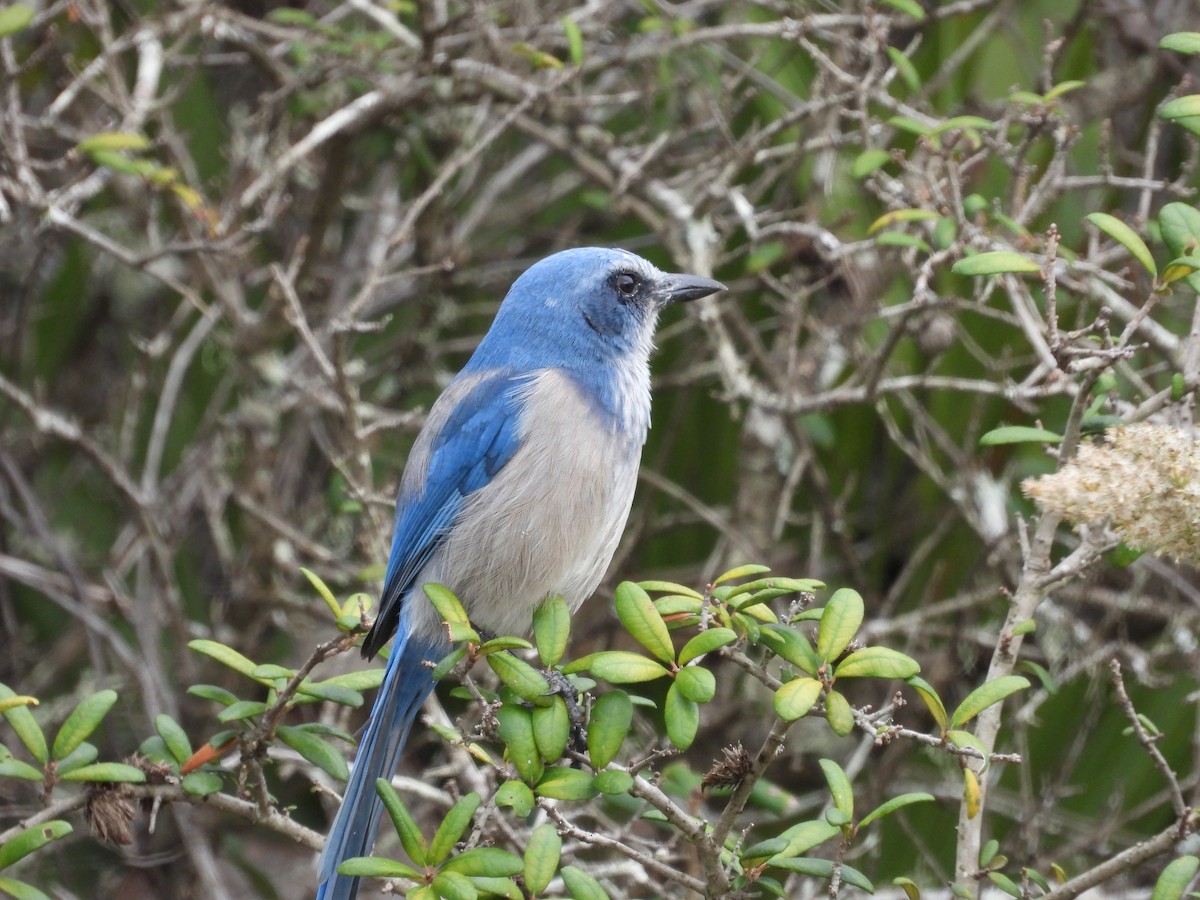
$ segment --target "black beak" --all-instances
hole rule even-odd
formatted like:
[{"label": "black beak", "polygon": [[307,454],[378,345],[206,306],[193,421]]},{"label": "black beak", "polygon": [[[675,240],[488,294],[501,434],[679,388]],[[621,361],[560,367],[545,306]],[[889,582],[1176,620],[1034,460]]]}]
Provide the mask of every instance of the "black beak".
[{"label": "black beak", "polygon": [[661,291],[663,305],[678,302],[689,302],[726,289],[725,285],[715,280],[698,276],[682,274],[669,274],[663,280]]}]

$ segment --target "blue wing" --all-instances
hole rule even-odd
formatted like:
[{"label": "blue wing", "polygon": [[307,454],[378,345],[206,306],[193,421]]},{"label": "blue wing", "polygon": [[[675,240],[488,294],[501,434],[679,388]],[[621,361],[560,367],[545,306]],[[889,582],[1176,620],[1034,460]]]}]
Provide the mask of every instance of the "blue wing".
[{"label": "blue wing", "polygon": [[526,379],[515,376],[511,371],[498,372],[481,380],[460,399],[432,440],[422,489],[407,497],[402,489],[398,502],[394,534],[377,618],[363,645],[363,655],[370,658],[388,641],[397,629],[402,601],[419,574],[448,533],[466,498],[489,483],[519,449],[519,392]]}]

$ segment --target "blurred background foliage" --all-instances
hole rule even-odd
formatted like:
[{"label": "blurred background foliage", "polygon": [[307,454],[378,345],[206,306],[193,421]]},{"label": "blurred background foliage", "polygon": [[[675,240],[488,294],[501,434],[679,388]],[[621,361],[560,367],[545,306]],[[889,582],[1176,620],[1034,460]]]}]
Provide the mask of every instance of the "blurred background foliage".
[{"label": "blurred background foliage", "polygon": [[[1057,466],[1042,444],[979,446],[980,435],[1007,423],[1061,430],[1080,391],[1098,400],[1089,428],[1158,416],[1189,426],[1198,365],[1194,291],[1180,283],[1141,316],[1155,283],[1124,246],[1084,222],[1088,212],[1112,212],[1144,236],[1161,267],[1180,252],[1164,243],[1156,215],[1165,203],[1195,201],[1197,144],[1190,127],[1155,116],[1196,77],[1193,57],[1157,48],[1160,37],[1189,27],[1195,8],[1175,0],[794,2],[271,2],[38,2],[0,46],[0,681],[43,700],[39,716],[55,722],[87,691],[114,686],[122,698],[100,742],[113,759],[136,747],[160,712],[177,717],[199,745],[215,728],[208,705],[183,693],[188,684],[227,677],[184,645],[209,636],[262,661],[296,665],[335,630],[298,568],[314,569],[342,596],[376,589],[386,554],[394,486],[425,410],[471,351],[513,278],[533,261],[564,246],[624,245],[668,269],[715,275],[729,292],[666,316],[655,363],[655,418],[636,505],[609,581],[573,629],[578,654],[618,641],[609,598],[618,578],[668,577],[700,587],[725,565],[753,561],[863,593],[869,638],[910,653],[950,704],[983,680],[1024,561],[1016,517],[1033,515],[1018,482]],[[1123,660],[1135,705],[1165,733],[1159,748],[1195,798],[1198,587],[1194,571],[1151,555],[1102,563],[1055,587],[1021,652],[1049,674],[1010,707],[999,745],[1025,762],[997,768],[984,828],[1018,863],[1081,870],[1174,821],[1161,779],[1112,700],[1106,661]],[[303,896],[310,852],[208,811],[192,811],[117,853],[76,834],[68,866],[45,859],[34,880],[75,896],[178,896],[181,882],[208,896]],[[916,784],[940,802],[897,817],[854,864],[876,879],[905,874],[931,886],[952,879],[961,777],[949,758],[911,744],[840,743],[800,722],[771,780],[801,798],[821,784],[815,757],[839,757],[871,797]],[[743,704],[739,672],[731,668],[687,758],[700,770],[729,743],[761,744],[771,712]],[[970,278],[950,271],[966,253],[1014,250],[1057,271],[1057,314],[1068,339],[1055,345],[1039,277]],[[331,806],[313,794],[304,761],[281,756],[270,788],[299,821],[323,831]],[[1062,347],[1093,348],[1130,327],[1123,356],[1104,363],[1114,376],[1097,387]],[[0,782],[5,827],[38,806],[21,784]],[[302,714],[354,727],[363,713],[307,706]],[[410,754],[411,775],[438,761],[428,740]],[[917,703],[896,714],[911,728],[933,727]],[[361,665],[350,653],[327,665],[335,672]],[[1182,378],[1170,402],[1146,405]],[[1076,545],[1064,527],[1055,558]]]}]

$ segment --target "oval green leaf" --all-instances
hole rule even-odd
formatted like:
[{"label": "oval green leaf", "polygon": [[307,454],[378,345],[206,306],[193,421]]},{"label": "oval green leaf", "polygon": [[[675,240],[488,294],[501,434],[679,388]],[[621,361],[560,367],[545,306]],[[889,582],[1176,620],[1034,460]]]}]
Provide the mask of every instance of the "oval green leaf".
[{"label": "oval green leaf", "polygon": [[502,682],[523,700],[530,702],[542,700],[551,690],[549,683],[543,675],[527,663],[506,651],[501,651],[485,656],[486,661]]},{"label": "oval green leaf", "polygon": [[25,829],[14,837],[0,845],[0,869],[4,869],[28,855],[54,841],[72,833],[72,827],[68,822],[60,820],[52,820]]},{"label": "oval green leaf", "polygon": [[528,816],[534,807],[535,799],[531,790],[523,781],[509,780],[504,782],[496,792],[495,801],[498,807],[510,807],[518,818],[523,818]]},{"label": "oval green leaf", "polygon": [[885,802],[869,813],[858,823],[859,830],[874,821],[892,813],[906,806],[917,803],[934,801],[935,797],[931,794],[923,792],[910,792],[895,797]]},{"label": "oval green leaf", "polygon": [[595,675],[615,684],[644,682],[654,680],[669,675],[668,670],[658,662],[636,653],[625,651],[605,651],[591,655],[589,670]]},{"label": "oval green leaf", "polygon": [[[4,718],[36,761],[44,766],[49,760],[49,750],[44,734],[31,713],[26,703],[22,702],[3,711]],[[0,701],[13,699],[19,697],[6,685],[0,683]]]},{"label": "oval green leaf", "polygon": [[1045,429],[1026,426],[1003,426],[987,432],[979,438],[979,446],[993,446],[1018,443],[1043,443],[1056,444],[1062,441],[1062,436],[1054,432]]},{"label": "oval green leaf", "polygon": [[181,786],[185,793],[195,796],[206,796],[220,791],[223,785],[220,776],[213,772],[197,771],[185,775],[181,781]]},{"label": "oval green leaf", "polygon": [[976,277],[983,277],[1009,273],[1033,273],[1041,271],[1041,265],[1014,251],[989,251],[966,257],[956,262],[950,270],[955,274]]},{"label": "oval green leaf", "polygon": [[535,790],[538,795],[552,799],[568,801],[577,801],[590,799],[598,794],[590,775],[582,770],[563,767],[550,767],[545,770],[545,774],[539,781]]},{"label": "oval green leaf", "polygon": [[593,779],[593,784],[600,793],[611,795],[627,793],[633,785],[633,777],[627,772],[617,768],[598,773]]},{"label": "oval green leaf", "polygon": [[761,639],[780,657],[809,675],[815,677],[822,661],[806,637],[799,631],[792,627],[774,624],[767,624],[762,628]]},{"label": "oval green leaf", "polygon": [[683,696],[696,703],[709,703],[715,695],[716,683],[712,672],[707,669],[697,666],[690,666],[679,670],[676,674],[675,682]]},{"label": "oval green leaf", "polygon": [[533,708],[531,716],[535,740],[541,760],[548,763],[556,761],[563,755],[570,738],[570,716],[563,697],[555,694],[547,706]]},{"label": "oval green leaf", "polygon": [[776,714],[785,721],[793,721],[807,714],[821,697],[822,683],[814,678],[800,677],[786,683],[775,692],[773,703]]},{"label": "oval green leaf", "polygon": [[565,651],[570,633],[570,608],[562,597],[556,595],[541,605],[534,614],[534,635],[540,661],[544,668],[550,668],[559,664]]},{"label": "oval green leaf", "polygon": [[378,857],[355,857],[341,862],[337,870],[340,874],[361,877],[419,879],[423,876],[413,868],[395,860]]},{"label": "oval green leaf", "polygon": [[698,731],[700,716],[699,704],[689,699],[680,691],[678,682],[674,684],[668,689],[664,706],[664,722],[668,738],[675,747],[685,751],[693,742]]},{"label": "oval green leaf", "polygon": [[427,864],[428,845],[418,826],[388,779],[380,778],[375,781],[376,791],[387,811],[404,849],[415,865],[423,867]]},{"label": "oval green leaf", "polygon": [[459,799],[446,814],[429,844],[425,865],[435,866],[440,865],[449,855],[468,829],[481,802],[481,795],[475,792],[470,792]]},{"label": "oval green leaf", "polygon": [[1150,900],[1179,900],[1183,897],[1188,886],[1200,868],[1200,859],[1190,855],[1185,855],[1174,860],[1167,865],[1157,880]]},{"label": "oval green leaf", "polygon": [[871,236],[884,229],[894,225],[918,221],[924,221],[936,219],[941,216],[936,211],[917,208],[907,208],[889,212],[877,218],[867,229],[867,236]]},{"label": "oval green leaf", "polygon": [[193,751],[188,738],[182,727],[170,716],[164,713],[157,716],[155,722],[156,731],[163,740],[168,751],[177,763],[183,764],[191,758]]},{"label": "oval green leaf", "polygon": [[680,666],[684,666],[696,659],[719,648],[727,645],[737,640],[737,633],[730,628],[718,627],[713,627],[696,635],[687,642],[679,653],[678,661]]},{"label": "oval green leaf", "polygon": [[295,727],[282,725],[277,728],[277,735],[282,742],[290,747],[306,760],[340,781],[347,781],[349,777],[349,769],[345,758],[342,753],[321,737]]},{"label": "oval green leaf", "polygon": [[569,865],[562,868],[561,875],[569,895],[574,900],[610,900],[609,896],[598,881],[586,872],[574,866]]},{"label": "oval green leaf", "polygon": [[854,720],[852,708],[844,696],[839,691],[829,691],[825,698],[826,718],[832,729],[839,736],[844,737],[850,734],[854,727]]},{"label": "oval green leaf", "polygon": [[853,162],[851,166],[851,177],[857,180],[862,179],[891,161],[891,155],[889,151],[881,149],[869,149],[860,154]]},{"label": "oval green leaf", "polygon": [[851,653],[837,666],[834,673],[836,678],[865,677],[892,679],[904,679],[920,673],[920,665],[913,659],[904,654],[886,647],[874,646],[864,648]]},{"label": "oval green leaf", "polygon": [[146,779],[145,775],[139,768],[121,763],[107,762],[109,763],[98,763],[81,767],[61,776],[61,780],[74,782],[119,783],[144,783]]},{"label": "oval green leaf", "polygon": [[1162,37],[1157,44],[1159,48],[1190,55],[1200,55],[1200,32],[1175,32]]},{"label": "oval green leaf", "polygon": [[1143,240],[1129,225],[1109,214],[1101,212],[1094,212],[1085,217],[1087,221],[1125,247],[1130,253],[1153,277],[1157,277],[1157,267],[1149,249]]},{"label": "oval green leaf", "polygon": [[974,690],[962,701],[950,718],[950,729],[959,729],[984,710],[1020,690],[1029,688],[1031,684],[1028,679],[1021,676],[1008,675],[984,683]]},{"label": "oval green leaf", "polygon": [[667,625],[646,592],[633,582],[622,582],[616,589],[615,604],[618,617],[631,636],[663,663],[672,663],[676,657]]},{"label": "oval green leaf", "polygon": [[524,856],[523,865],[524,878],[526,890],[534,897],[545,892],[558,869],[561,856],[562,840],[553,824],[546,823],[535,828],[529,837]]},{"label": "oval green leaf", "polygon": [[531,713],[521,708],[505,705],[496,713],[499,724],[498,732],[501,739],[507,746],[509,759],[523,780],[529,783],[536,783],[541,777],[544,769],[533,732]]},{"label": "oval green leaf", "polygon": [[587,743],[590,762],[597,771],[607,766],[618,753],[632,723],[633,707],[629,697],[624,691],[615,690],[600,696],[593,704],[587,730]]},{"label": "oval green leaf", "polygon": [[1177,98],[1163,105],[1158,114],[1162,118],[1168,121],[1200,116],[1200,93]]},{"label": "oval green leaf", "polygon": [[194,651],[210,657],[228,667],[247,677],[251,677],[256,666],[252,661],[239,652],[225,645],[215,641],[204,639],[197,639],[189,642],[187,646]]},{"label": "oval green leaf", "polygon": [[454,856],[443,865],[442,871],[453,871],[471,877],[507,877],[519,874],[523,871],[522,859],[515,854],[497,847],[477,847]]},{"label": "oval green leaf", "polygon": [[61,760],[74,751],[96,728],[118,699],[117,693],[110,689],[105,689],[85,698],[78,704],[63,723],[55,738],[51,752],[53,760]]},{"label": "oval green leaf", "polygon": [[830,597],[821,616],[817,640],[817,653],[822,661],[831,661],[841,655],[854,637],[862,623],[865,611],[862,598],[857,591],[849,588],[841,588]]},{"label": "oval green leaf", "polygon": [[854,810],[854,801],[852,788],[848,777],[839,764],[830,759],[822,758],[819,763],[831,793],[835,808],[845,814],[848,819],[852,819]]},{"label": "oval green leaf", "polygon": [[33,20],[34,13],[32,8],[22,3],[15,3],[0,9],[0,38],[6,37],[27,28]]},{"label": "oval green leaf", "polygon": [[948,716],[943,702],[932,685],[919,676],[913,675],[905,682],[915,689],[933,716],[941,731],[945,731],[948,724]]}]

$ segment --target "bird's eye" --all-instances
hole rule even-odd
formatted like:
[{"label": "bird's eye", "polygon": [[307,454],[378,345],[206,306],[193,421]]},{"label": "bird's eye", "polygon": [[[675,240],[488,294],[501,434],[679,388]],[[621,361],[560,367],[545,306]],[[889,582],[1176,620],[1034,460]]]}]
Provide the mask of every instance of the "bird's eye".
[{"label": "bird's eye", "polygon": [[616,289],[621,296],[626,298],[631,297],[636,293],[640,285],[640,280],[633,274],[626,272],[622,272],[617,274],[614,278],[614,285]]}]

